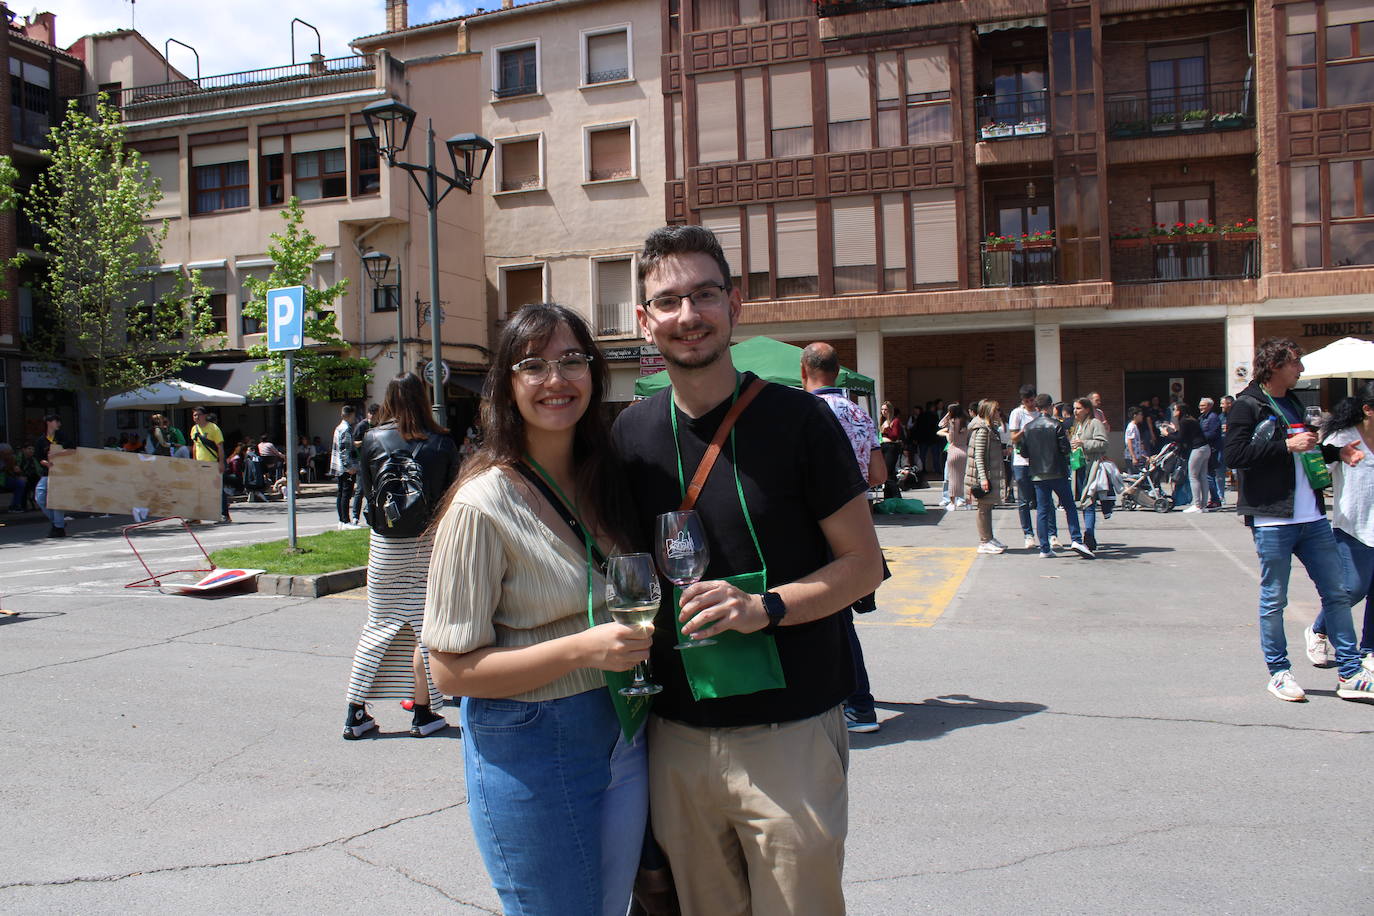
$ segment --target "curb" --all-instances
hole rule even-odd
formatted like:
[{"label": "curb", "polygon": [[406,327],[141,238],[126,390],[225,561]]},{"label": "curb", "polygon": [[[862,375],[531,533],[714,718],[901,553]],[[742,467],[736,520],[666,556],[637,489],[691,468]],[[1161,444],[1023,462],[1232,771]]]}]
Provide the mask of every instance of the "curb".
[{"label": "curb", "polygon": [[298,575],[260,574],[257,578],[257,593],[262,594],[272,594],[299,597],[318,597],[359,587],[366,583],[366,566],[361,566],[317,575]]}]

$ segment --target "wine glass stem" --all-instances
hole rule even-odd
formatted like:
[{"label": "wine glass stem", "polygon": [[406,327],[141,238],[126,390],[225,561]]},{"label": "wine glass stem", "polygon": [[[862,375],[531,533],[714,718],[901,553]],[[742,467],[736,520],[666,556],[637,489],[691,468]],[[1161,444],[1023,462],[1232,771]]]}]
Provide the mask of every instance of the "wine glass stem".
[{"label": "wine glass stem", "polygon": [[633,674],[633,686],[638,687],[643,686],[645,682],[645,666],[642,662],[636,664]]}]

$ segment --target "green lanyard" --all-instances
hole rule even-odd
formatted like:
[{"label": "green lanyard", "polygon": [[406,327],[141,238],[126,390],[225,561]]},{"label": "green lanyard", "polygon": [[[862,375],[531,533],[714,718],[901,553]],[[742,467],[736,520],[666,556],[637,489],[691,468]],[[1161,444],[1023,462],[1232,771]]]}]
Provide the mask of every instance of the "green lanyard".
[{"label": "green lanyard", "polygon": [[[731,452],[731,459],[738,500],[762,570],[766,573],[766,563],[763,557],[739,478],[735,434],[736,430],[732,428],[729,433]],[[677,467],[681,497],[685,498],[686,488],[676,415],[676,410],[670,388],[670,394],[667,400],[677,460]],[[731,402],[732,407],[739,394],[740,376],[736,373],[735,386]]]},{"label": "green lanyard", "polygon": [[1276,420],[1282,421],[1285,427],[1291,427],[1291,423],[1287,415],[1270,393],[1261,386],[1260,389],[1268,400],[1275,411],[1276,416]]},{"label": "green lanyard", "polygon": [[553,478],[530,455],[526,454],[522,457],[540,477],[548,484],[579,524],[584,544],[586,571],[587,614],[590,627],[597,624],[594,609],[593,572],[592,542],[589,529],[577,513],[576,504],[569,500]]}]

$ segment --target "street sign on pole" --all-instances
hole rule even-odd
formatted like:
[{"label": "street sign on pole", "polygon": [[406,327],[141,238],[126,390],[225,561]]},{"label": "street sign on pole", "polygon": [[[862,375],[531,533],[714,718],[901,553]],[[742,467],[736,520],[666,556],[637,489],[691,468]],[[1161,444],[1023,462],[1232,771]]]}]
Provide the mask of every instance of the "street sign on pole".
[{"label": "street sign on pole", "polygon": [[294,552],[297,548],[296,512],[296,492],[298,483],[294,386],[294,351],[301,347],[303,335],[304,286],[296,286],[269,290],[267,295],[268,327],[268,351],[285,351],[284,392],[286,415],[286,440],[285,444],[287,482],[286,487],[288,531],[288,549]]}]

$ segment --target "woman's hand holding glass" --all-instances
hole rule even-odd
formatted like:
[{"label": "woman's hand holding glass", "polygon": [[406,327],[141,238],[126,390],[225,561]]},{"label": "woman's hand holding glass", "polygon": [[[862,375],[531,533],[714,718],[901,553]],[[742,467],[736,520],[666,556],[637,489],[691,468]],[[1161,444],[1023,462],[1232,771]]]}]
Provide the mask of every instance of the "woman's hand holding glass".
[{"label": "woman's hand holding glass", "polygon": [[[607,559],[607,607],[617,624],[630,628],[649,639],[653,631],[653,620],[660,606],[661,594],[653,559],[648,553],[615,554]],[[642,662],[634,666],[634,681],[632,685],[621,689],[620,694],[627,696],[649,696],[661,691],[662,687],[647,680],[647,665]]]}]

